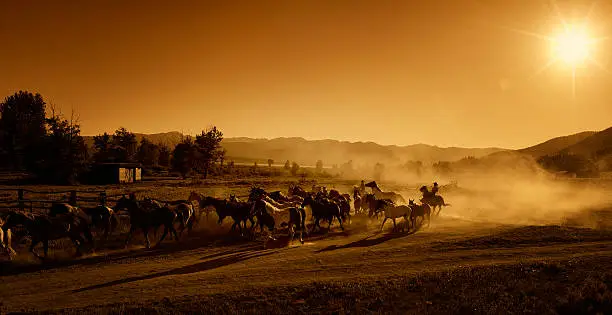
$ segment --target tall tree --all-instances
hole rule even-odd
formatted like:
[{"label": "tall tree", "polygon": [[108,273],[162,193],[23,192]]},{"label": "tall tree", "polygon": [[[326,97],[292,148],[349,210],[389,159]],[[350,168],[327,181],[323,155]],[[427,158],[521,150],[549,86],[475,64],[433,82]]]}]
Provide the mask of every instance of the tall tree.
[{"label": "tall tree", "polygon": [[153,143],[145,138],[142,138],[137,150],[136,155],[136,159],[145,166],[157,166],[159,161],[159,152],[160,154],[159,146]]},{"label": "tall tree", "polygon": [[272,159],[268,159],[267,161],[269,168],[271,168],[273,163],[274,163],[274,160]]},{"label": "tall tree", "polygon": [[35,94],[25,91],[19,91],[13,95],[6,97],[0,105],[0,126],[1,136],[0,140],[1,146],[4,152],[4,161],[11,169],[19,169],[32,170],[38,162],[39,154],[39,146],[45,141],[46,131],[46,127],[45,114],[46,104],[41,95],[37,93]]},{"label": "tall tree", "polygon": [[131,162],[135,161],[135,155],[137,148],[137,141],[135,135],[123,127],[118,128],[113,136],[114,154],[118,162]]},{"label": "tall tree", "polygon": [[112,136],[105,132],[104,134],[95,136],[93,137],[94,145],[95,152],[93,157],[96,162],[110,162],[114,161],[113,152],[113,141]]},{"label": "tall tree", "polygon": [[122,127],[115,131],[113,135],[110,135],[106,133],[94,137],[94,146],[96,150],[93,158],[98,162],[132,162],[136,161],[137,143],[136,137],[133,133]]},{"label": "tall tree", "polygon": [[207,178],[210,167],[220,158],[223,153],[223,151],[220,144],[223,139],[223,133],[214,126],[204,131],[200,135],[196,135],[195,144],[198,154],[196,165],[199,169],[203,171],[204,178]]},{"label": "tall tree", "polygon": [[87,169],[88,151],[84,141],[80,134],[80,126],[74,122],[72,118],[69,120],[65,119],[53,111],[51,117],[46,119],[48,130],[44,143],[40,149],[43,159],[37,166],[37,174],[39,178],[47,182],[60,183],[75,183],[81,173]]},{"label": "tall tree", "polygon": [[171,156],[171,152],[168,146],[164,144],[160,144],[159,147],[159,153],[158,162],[159,166],[164,167],[168,167],[170,166]]},{"label": "tall tree", "polygon": [[172,158],[172,166],[173,170],[177,171],[181,174],[183,178],[186,178],[189,173],[193,170],[194,166],[195,159],[195,155],[197,151],[195,146],[191,137],[185,137],[182,142],[178,143],[175,147],[173,151]]}]

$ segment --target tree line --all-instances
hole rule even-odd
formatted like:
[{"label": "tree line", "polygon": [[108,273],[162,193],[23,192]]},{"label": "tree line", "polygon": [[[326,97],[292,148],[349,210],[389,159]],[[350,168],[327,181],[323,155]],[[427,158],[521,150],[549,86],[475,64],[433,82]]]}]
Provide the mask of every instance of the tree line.
[{"label": "tree line", "polygon": [[40,94],[26,91],[20,91],[5,98],[0,105],[0,162],[5,170],[24,172],[34,176],[37,181],[49,183],[76,183],[97,163],[114,163],[137,162],[146,167],[155,167],[170,168],[186,176],[192,172],[200,172],[206,178],[216,162],[224,163],[225,153],[220,144],[224,134],[214,126],[203,131],[194,138],[186,137],[173,148],[163,144],[155,144],[144,138],[138,143],[135,134],[122,127],[117,129],[113,134],[104,133],[93,138],[93,148],[88,148],[81,134],[80,126],[73,112],[68,118],[57,112],[54,107],[48,105]]}]

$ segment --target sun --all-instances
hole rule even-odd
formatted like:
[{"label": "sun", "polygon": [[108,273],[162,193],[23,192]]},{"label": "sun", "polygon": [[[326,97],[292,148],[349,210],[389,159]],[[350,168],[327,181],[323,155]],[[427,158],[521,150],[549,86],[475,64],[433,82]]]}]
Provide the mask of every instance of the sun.
[{"label": "sun", "polygon": [[552,43],[554,58],[572,67],[579,66],[589,59],[592,41],[589,37],[585,29],[572,26],[567,26],[563,32],[552,38]]}]

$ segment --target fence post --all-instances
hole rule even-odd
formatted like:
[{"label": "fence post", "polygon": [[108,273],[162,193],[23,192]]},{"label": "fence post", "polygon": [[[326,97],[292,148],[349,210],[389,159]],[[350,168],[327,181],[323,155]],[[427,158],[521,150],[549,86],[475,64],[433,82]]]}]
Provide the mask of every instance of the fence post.
[{"label": "fence post", "polygon": [[76,207],[77,205],[77,192],[74,190],[73,189],[70,193],[69,202],[70,205]]},{"label": "fence post", "polygon": [[107,196],[106,195],[106,191],[102,191],[101,193],[100,191],[100,203],[102,206],[106,206],[106,200]]},{"label": "fence post", "polygon": [[18,192],[18,206],[21,211],[24,211],[25,206],[24,203],[24,193],[23,189],[19,189]]}]

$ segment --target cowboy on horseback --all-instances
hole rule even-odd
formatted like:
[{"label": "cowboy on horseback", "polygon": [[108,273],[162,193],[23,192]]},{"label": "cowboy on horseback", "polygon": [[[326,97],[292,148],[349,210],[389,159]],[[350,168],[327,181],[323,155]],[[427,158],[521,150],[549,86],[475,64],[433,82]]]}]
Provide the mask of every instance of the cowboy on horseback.
[{"label": "cowboy on horseback", "polygon": [[432,197],[435,196],[439,189],[438,184],[437,182],[434,182],[431,192],[431,195]]},{"label": "cowboy on horseback", "polygon": [[432,189],[431,193],[428,189],[427,186],[424,185],[419,189],[422,193],[422,197],[419,202],[426,203],[426,201],[430,199],[434,196],[433,189]]}]

